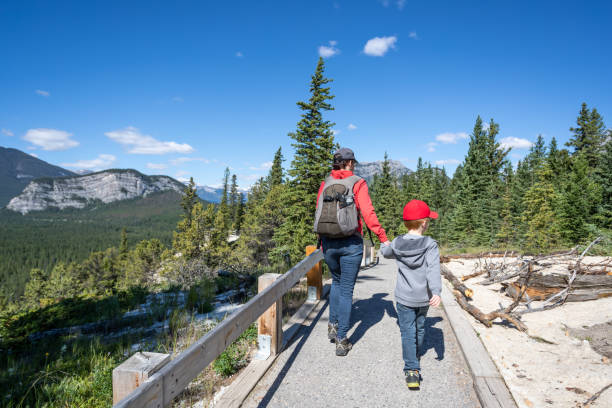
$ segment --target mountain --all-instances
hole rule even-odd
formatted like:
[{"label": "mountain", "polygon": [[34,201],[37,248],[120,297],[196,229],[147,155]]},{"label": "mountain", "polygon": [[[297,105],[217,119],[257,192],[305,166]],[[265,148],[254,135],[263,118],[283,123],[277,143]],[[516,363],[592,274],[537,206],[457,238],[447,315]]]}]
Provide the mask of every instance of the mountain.
[{"label": "mountain", "polygon": [[57,177],[74,176],[75,173],[57,166],[52,165],[44,161],[34,157],[17,149],[0,147],[0,208],[5,206],[11,199],[19,194],[28,184],[31,180],[42,177]]},{"label": "mountain", "polygon": [[25,188],[22,193],[10,200],[7,209],[25,214],[32,211],[39,211],[51,209],[77,208],[81,209],[99,203],[110,203],[123,200],[145,197],[153,193],[171,190],[181,194],[185,186],[179,182],[167,176],[147,176],[135,170],[129,169],[112,169],[89,174],[58,178],[42,178],[31,181]]},{"label": "mountain", "polygon": [[[354,175],[355,174],[365,179],[369,183],[371,183],[374,177],[374,175],[378,175],[382,173],[383,161],[376,161],[374,162],[360,162],[355,165]],[[412,173],[412,171],[406,167],[399,161],[393,160],[389,160],[390,170],[391,174],[396,177],[400,177],[403,175]]]},{"label": "mountain", "polygon": [[[223,191],[223,187],[214,187],[202,185],[203,186],[196,186],[196,193],[200,199],[210,202],[215,203],[220,203],[222,197]],[[246,201],[248,191],[247,189],[238,188],[238,191],[243,193]]]}]

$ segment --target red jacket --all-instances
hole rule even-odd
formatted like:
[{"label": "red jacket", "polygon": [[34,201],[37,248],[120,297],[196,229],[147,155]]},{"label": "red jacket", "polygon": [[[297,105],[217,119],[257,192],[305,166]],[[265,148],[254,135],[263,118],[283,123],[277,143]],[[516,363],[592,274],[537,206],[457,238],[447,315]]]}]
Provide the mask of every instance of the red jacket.
[{"label": "red jacket", "polygon": [[[362,179],[354,185],[353,190],[357,209],[365,221],[370,230],[378,236],[380,242],[384,242],[388,241],[385,231],[380,224],[376,215],[370,198],[366,181]],[[342,179],[347,178],[353,175],[353,171],[343,170],[332,170],[331,174],[334,179]],[[358,232],[363,235],[362,221],[360,216],[358,219]],[[317,201],[317,205],[324,186],[324,181],[323,181],[318,192]]]}]

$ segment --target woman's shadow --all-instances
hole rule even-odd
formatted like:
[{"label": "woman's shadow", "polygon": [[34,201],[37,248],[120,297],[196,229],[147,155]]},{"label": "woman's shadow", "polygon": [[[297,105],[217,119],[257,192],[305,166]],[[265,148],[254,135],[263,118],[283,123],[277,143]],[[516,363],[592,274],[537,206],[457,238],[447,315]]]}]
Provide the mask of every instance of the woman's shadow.
[{"label": "woman's shadow", "polygon": [[[365,334],[369,329],[381,321],[385,314],[394,319],[398,325],[398,329],[396,333],[389,333],[389,335],[400,335],[397,312],[392,301],[383,299],[389,295],[386,293],[376,293],[370,298],[366,299],[362,299],[354,303],[351,318],[351,327],[357,325],[350,338],[351,343],[356,344]],[[444,319],[436,315],[435,317],[426,317],[425,326],[426,333],[423,346],[422,355],[426,354],[428,350],[434,348],[437,360],[443,360],[445,351],[444,336],[442,329],[433,326]]]}]

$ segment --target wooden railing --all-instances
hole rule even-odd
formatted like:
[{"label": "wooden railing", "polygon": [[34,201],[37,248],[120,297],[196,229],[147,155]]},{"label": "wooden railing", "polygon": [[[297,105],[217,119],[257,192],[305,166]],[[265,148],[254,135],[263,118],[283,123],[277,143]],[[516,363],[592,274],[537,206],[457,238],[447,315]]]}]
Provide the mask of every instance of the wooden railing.
[{"label": "wooden railing", "polygon": [[[308,256],[284,274],[265,274],[260,277],[260,292],[187,349],[170,361],[167,355],[143,352],[141,360],[158,361],[162,366],[158,371],[150,365],[143,370],[132,370],[128,360],[124,371],[117,370],[122,366],[117,367],[113,373],[114,395],[116,399],[122,398],[113,406],[122,408],[133,407],[150,407],[161,408],[169,406],[174,398],[178,396],[187,386],[194,379],[255,321],[259,319],[258,340],[267,339],[269,343],[268,353],[279,353],[282,335],[282,322],[278,313],[281,298],[289,290],[306,274],[309,298],[320,299],[322,291],[322,282],[320,262],[323,258],[322,251],[310,246],[307,250]],[[127,385],[138,387],[124,398],[114,390]]]}]

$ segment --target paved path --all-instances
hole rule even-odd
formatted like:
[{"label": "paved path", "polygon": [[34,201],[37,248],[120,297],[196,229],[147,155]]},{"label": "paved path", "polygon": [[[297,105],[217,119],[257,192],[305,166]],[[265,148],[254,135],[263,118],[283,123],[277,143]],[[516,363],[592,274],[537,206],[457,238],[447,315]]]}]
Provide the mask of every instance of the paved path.
[{"label": "paved path", "polygon": [[328,305],[322,302],[313,313],[317,314],[310,326],[304,327],[289,346],[281,355],[244,402],[243,407],[297,407],[301,408],[318,407],[480,407],[467,366],[442,308],[430,308],[426,323],[426,352],[421,361],[423,380],[420,391],[412,391],[406,388],[402,372],[401,343],[393,297],[396,275],[395,261],[383,259],[378,266],[360,272],[354,295],[351,331],[348,336],[355,345],[347,357],[336,357],[334,345],[327,340]]}]

